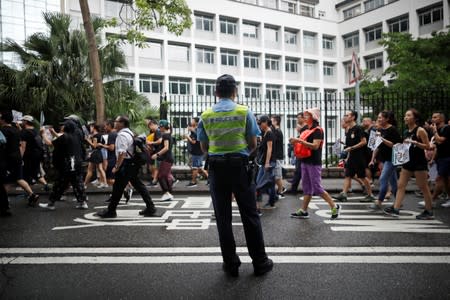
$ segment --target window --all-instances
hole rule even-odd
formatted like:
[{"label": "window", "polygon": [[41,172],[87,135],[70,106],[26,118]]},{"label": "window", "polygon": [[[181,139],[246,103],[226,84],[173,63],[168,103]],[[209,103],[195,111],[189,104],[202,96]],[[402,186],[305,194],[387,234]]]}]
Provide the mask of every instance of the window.
[{"label": "window", "polygon": [[215,94],[215,81],[209,80],[197,80],[197,95],[204,96],[214,96]]},{"label": "window", "polygon": [[263,0],[263,6],[270,8],[272,8],[276,9],[277,7],[277,0]]},{"label": "window", "polygon": [[245,53],[244,54],[244,66],[245,68],[249,68],[258,69],[259,67],[259,54]]},{"label": "window", "polygon": [[324,63],[323,68],[323,72],[324,76],[334,76],[335,70],[335,64],[328,63]]},{"label": "window", "polygon": [[336,130],[337,128],[337,116],[327,116],[326,119],[326,126],[327,130]]},{"label": "window", "polygon": [[265,68],[266,70],[279,71],[280,69],[279,65],[280,59],[279,57],[271,56],[266,55],[265,62]]},{"label": "window", "polygon": [[396,19],[390,20],[388,22],[389,32],[408,32],[409,30],[409,16],[407,15]]},{"label": "window", "polygon": [[296,59],[290,59],[286,58],[285,63],[285,71],[288,72],[292,72],[297,73],[298,71],[298,60]]},{"label": "window", "polygon": [[266,85],[266,98],[272,100],[280,100],[281,88],[279,85],[268,85],[270,84]]},{"label": "window", "polygon": [[[325,100],[328,101],[333,101],[337,100],[337,90],[331,89],[326,89],[324,90]],[[332,116],[331,118],[333,118]],[[329,126],[328,128],[330,128]]]},{"label": "window", "polygon": [[329,37],[323,36],[322,42],[323,46],[323,49],[332,50],[334,49],[334,41],[335,41],[334,37]]},{"label": "window", "polygon": [[224,19],[220,19],[220,32],[224,34],[235,35],[237,35],[237,22],[233,20]]},{"label": "window", "polygon": [[238,53],[237,51],[227,50],[221,50],[221,63],[222,65],[233,66],[237,66],[238,58]]},{"label": "window", "polygon": [[163,90],[163,77],[154,76],[146,75],[139,75],[139,89],[141,93],[153,93],[162,94]]},{"label": "window", "polygon": [[213,49],[205,48],[196,48],[197,58],[197,62],[199,63],[210,64],[214,64],[214,51]]},{"label": "window", "polygon": [[189,95],[190,93],[190,81],[189,79],[177,78],[170,78],[169,81],[169,93],[172,94]]},{"label": "window", "polygon": [[303,36],[303,40],[304,46],[305,49],[309,49],[311,50],[316,48],[316,44],[315,46],[316,40],[316,35],[313,33],[307,33],[305,32]]},{"label": "window", "polygon": [[365,29],[365,33],[366,43],[370,43],[369,42],[381,39],[382,32],[382,28],[381,25],[378,26]]},{"label": "window", "polygon": [[286,44],[297,45],[297,32],[285,30],[284,36],[285,38],[285,42]]},{"label": "window", "polygon": [[438,6],[419,13],[419,25],[422,26],[434,23],[443,20],[443,6]]},{"label": "window", "polygon": [[348,19],[356,16],[360,14],[361,13],[361,9],[360,5],[356,5],[358,6],[355,6],[345,10],[343,10],[344,19]]},{"label": "window", "polygon": [[134,85],[134,74],[120,74],[120,76],[122,79],[128,86],[133,87]]},{"label": "window", "polygon": [[196,15],[195,18],[196,29],[199,30],[208,31],[213,32],[213,17],[200,15]]},{"label": "window", "polygon": [[244,89],[244,94],[246,98],[259,98],[260,96],[260,86],[261,85],[257,84],[246,83]]},{"label": "window", "polygon": [[189,46],[175,45],[168,45],[168,60],[170,61],[189,62]]},{"label": "window", "polygon": [[[300,88],[300,87],[291,86],[287,86],[286,89],[286,100],[299,100]],[[295,128],[295,127],[296,126],[292,127]]]},{"label": "window", "polygon": [[300,15],[310,17],[314,17],[314,7],[305,5],[300,5]]},{"label": "window", "polygon": [[383,56],[381,55],[377,56],[375,56],[366,58],[366,65],[367,69],[371,70],[383,68]]},{"label": "window", "polygon": [[280,10],[286,11],[290,13],[296,13],[297,9],[297,3],[293,1],[289,1],[283,0],[281,1]]},{"label": "window", "polygon": [[158,42],[151,42],[147,43],[145,48],[140,49],[141,53],[141,56],[144,57],[153,59],[158,60],[162,60],[162,44]]},{"label": "window", "polygon": [[278,42],[278,29],[275,28],[265,27],[265,37],[264,37],[266,41],[273,42]]},{"label": "window", "polygon": [[307,87],[306,86],[304,96],[305,94],[305,100],[317,100],[319,99],[318,90],[317,88],[311,88]]},{"label": "window", "polygon": [[357,31],[356,33],[342,37],[344,38],[344,47],[347,48],[351,48],[358,47],[359,45],[359,34]]},{"label": "window", "polygon": [[384,0],[369,0],[364,2],[364,7],[366,12],[371,10],[375,9],[384,5]]},{"label": "window", "polygon": [[245,37],[258,39],[258,25],[249,23],[243,23],[242,28],[243,36]]},{"label": "window", "polygon": [[304,65],[304,70],[305,80],[315,80],[316,76],[316,65],[317,65],[315,61],[309,61],[305,60]]}]

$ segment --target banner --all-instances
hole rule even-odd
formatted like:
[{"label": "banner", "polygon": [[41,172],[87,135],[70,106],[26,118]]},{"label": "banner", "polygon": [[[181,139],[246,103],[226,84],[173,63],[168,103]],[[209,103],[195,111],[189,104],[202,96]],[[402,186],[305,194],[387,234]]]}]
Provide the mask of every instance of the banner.
[{"label": "banner", "polygon": [[392,162],[394,166],[402,165],[410,161],[409,149],[411,145],[411,143],[398,143],[393,146],[392,153]]}]

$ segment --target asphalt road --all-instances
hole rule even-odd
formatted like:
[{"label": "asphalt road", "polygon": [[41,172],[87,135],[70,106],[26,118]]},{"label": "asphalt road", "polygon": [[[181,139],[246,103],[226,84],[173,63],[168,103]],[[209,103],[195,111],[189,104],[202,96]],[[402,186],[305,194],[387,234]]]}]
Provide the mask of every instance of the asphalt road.
[{"label": "asphalt road", "polygon": [[[307,221],[288,217],[300,204],[298,197],[288,196],[277,203],[277,209],[264,212],[262,220],[267,251],[275,263],[274,271],[263,277],[255,277],[245,246],[245,241],[237,209],[233,220],[238,251],[243,262],[239,278],[229,278],[221,271],[221,258],[209,194],[177,194],[172,202],[157,202],[160,218],[140,218],[137,213],[144,205],[139,196],[135,194],[128,205],[119,206],[117,219],[105,221],[94,217],[93,213],[103,207],[107,194],[90,194],[88,210],[76,210],[69,194],[66,201],[57,203],[56,211],[45,211],[39,208],[27,208],[25,200],[18,197],[11,199],[13,217],[0,219],[0,299],[7,299],[332,299],[450,299],[450,210],[441,208],[435,210],[436,221],[416,221],[414,215],[420,212],[416,204],[419,199],[408,193],[400,219],[394,219],[367,210],[368,204],[360,204],[358,193],[347,203],[343,203],[340,219],[329,221],[329,210],[324,201],[315,198],[310,207],[311,218]],[[161,197],[158,193],[152,193],[155,202]],[[46,195],[40,200],[46,203]]]}]

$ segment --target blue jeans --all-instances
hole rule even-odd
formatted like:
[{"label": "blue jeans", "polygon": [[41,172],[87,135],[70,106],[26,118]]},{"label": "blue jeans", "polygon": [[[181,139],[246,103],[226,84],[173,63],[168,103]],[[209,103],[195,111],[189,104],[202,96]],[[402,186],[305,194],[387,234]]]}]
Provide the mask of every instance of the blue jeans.
[{"label": "blue jeans", "polygon": [[[256,181],[257,185],[257,193],[258,195],[262,195],[262,193],[267,193],[269,196],[269,204],[273,206],[277,199],[277,197],[275,187],[275,179],[273,173],[274,168],[276,163],[274,162],[270,162],[270,167],[267,171],[263,165],[260,167],[258,172]],[[258,197],[257,201],[260,201],[260,197]]]},{"label": "blue jeans", "polygon": [[383,201],[385,198],[388,188],[388,182],[391,186],[391,190],[393,195],[395,196],[397,191],[397,178],[396,167],[393,165],[391,161],[385,161],[384,163],[383,161],[383,166],[382,171],[380,177],[380,189],[379,193],[378,198],[379,201]]}]

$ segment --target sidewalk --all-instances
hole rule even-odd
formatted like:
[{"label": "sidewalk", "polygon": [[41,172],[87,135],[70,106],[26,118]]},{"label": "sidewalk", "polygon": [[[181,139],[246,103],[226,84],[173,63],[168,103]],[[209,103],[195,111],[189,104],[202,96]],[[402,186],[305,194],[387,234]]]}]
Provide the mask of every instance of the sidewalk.
[{"label": "sidewalk", "polygon": [[[200,180],[196,187],[186,187],[190,180],[180,180],[173,186],[173,194],[205,193],[209,193],[209,187],[206,183],[206,180]],[[331,194],[338,193],[342,190],[343,182],[343,178],[322,178],[322,186]],[[86,191],[88,194],[111,193],[112,187],[104,188],[98,188],[93,185],[89,185]],[[144,180],[144,183],[151,194],[157,193],[161,193],[161,189],[159,185],[152,187],[148,186],[149,182]],[[49,194],[43,190],[42,186],[37,184],[32,187],[33,191],[42,195]],[[413,178],[407,186],[407,192],[412,192],[418,189]],[[352,181],[352,191],[358,193],[362,192],[361,186],[356,181]],[[24,193],[22,189],[13,188],[10,192],[12,194],[17,194]],[[378,194],[379,188],[377,183],[373,188],[374,194]],[[289,190],[290,185],[285,179],[285,187]],[[301,185],[300,183],[298,195],[301,195]],[[69,188],[68,193],[72,192],[71,188]]]}]

